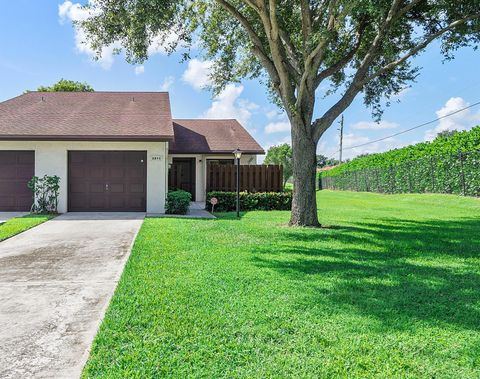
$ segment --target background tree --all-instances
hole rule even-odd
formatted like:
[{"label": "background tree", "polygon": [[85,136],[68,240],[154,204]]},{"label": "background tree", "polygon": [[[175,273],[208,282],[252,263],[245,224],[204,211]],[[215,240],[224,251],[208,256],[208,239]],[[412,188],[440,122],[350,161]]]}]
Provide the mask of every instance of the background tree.
[{"label": "background tree", "polygon": [[267,152],[264,164],[274,164],[283,166],[283,186],[285,186],[288,180],[292,177],[293,169],[292,155],[293,155],[291,146],[286,143],[279,145],[270,147]]},{"label": "background tree", "polygon": [[[478,44],[480,37],[480,7],[477,0],[197,0],[97,0],[88,3],[92,17],[81,22],[91,46],[100,54],[103,47],[117,43],[125,49],[127,61],[138,63],[148,58],[148,47],[154,42],[166,42],[171,52],[180,44],[188,48],[193,42],[202,49],[205,57],[214,61],[212,77],[214,91],[218,92],[229,82],[239,81],[243,78],[258,79],[264,82],[276,103],[283,108],[291,124],[294,188],[290,225],[318,226],[315,188],[316,150],[319,139],[335,120],[352,102],[359,93],[363,93],[365,104],[370,107],[375,118],[379,118],[392,95],[396,94],[418,75],[419,68],[412,65],[411,59],[437,39],[440,43],[442,52],[448,60],[458,48]],[[323,105],[316,108],[316,99],[326,99]],[[318,89],[327,86],[329,90],[322,92]],[[184,58],[189,56],[187,48]]]},{"label": "background tree", "polygon": [[339,164],[339,162],[337,159],[333,158],[329,158],[325,156],[320,154],[321,155],[317,155],[317,166],[318,168],[322,168],[328,166],[334,166]]},{"label": "background tree", "polygon": [[436,138],[448,138],[453,136],[460,132],[457,131],[459,130],[444,130],[446,131],[442,131],[438,133],[437,132]]},{"label": "background tree", "polygon": [[323,155],[319,154],[318,156],[317,154],[317,168],[322,168],[326,166],[326,163],[328,159],[329,158]]},{"label": "background tree", "polygon": [[88,84],[84,82],[80,82],[71,80],[67,80],[62,78],[56,83],[51,86],[41,86],[37,88],[37,91],[44,92],[94,92],[94,89]]},{"label": "background tree", "polygon": [[[326,162],[326,166],[335,166],[339,164],[340,164],[339,160],[338,160],[334,158],[328,158]],[[349,161],[347,160],[349,159],[345,160],[343,161]]]}]

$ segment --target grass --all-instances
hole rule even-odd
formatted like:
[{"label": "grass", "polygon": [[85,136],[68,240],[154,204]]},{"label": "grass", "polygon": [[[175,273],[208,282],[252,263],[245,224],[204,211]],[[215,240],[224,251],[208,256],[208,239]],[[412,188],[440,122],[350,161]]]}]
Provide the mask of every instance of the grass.
[{"label": "grass", "polygon": [[6,240],[11,237],[34,227],[54,217],[55,216],[49,215],[38,215],[31,214],[24,216],[10,219],[3,223],[0,223],[0,241]]},{"label": "grass", "polygon": [[320,219],[329,229],[287,228],[288,212],[248,212],[238,221],[230,214],[223,214],[218,220],[146,219],[136,241],[133,251],[94,343],[82,377],[130,378],[400,378],[480,378],[480,201],[476,199],[437,195],[389,195],[323,191],[318,194]]}]

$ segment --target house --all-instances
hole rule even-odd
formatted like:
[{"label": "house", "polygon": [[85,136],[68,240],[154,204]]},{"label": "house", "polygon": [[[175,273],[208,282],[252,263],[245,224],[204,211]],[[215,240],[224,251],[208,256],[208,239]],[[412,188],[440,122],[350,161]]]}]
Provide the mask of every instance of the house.
[{"label": "house", "polygon": [[83,93],[61,92],[30,92],[0,103],[0,211],[30,210],[32,195],[26,185],[31,176],[56,175],[61,179],[58,209],[60,213],[71,211],[143,211],[151,213],[163,213],[167,190],[180,188],[191,192],[194,201],[206,201],[206,171],[208,162],[233,163],[233,151],[237,148],[242,150],[241,164],[256,164],[258,154],[264,154],[264,150],[236,120],[172,119],[169,94],[165,92],[99,92]]}]

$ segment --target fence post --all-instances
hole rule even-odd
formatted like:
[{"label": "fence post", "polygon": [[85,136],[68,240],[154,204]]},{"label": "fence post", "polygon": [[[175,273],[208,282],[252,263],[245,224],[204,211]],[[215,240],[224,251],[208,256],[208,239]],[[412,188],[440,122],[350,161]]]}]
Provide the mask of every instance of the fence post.
[{"label": "fence post", "polygon": [[390,179],[391,177],[390,184],[390,192],[391,194],[395,193],[395,184],[394,167],[392,166],[390,166]]},{"label": "fence post", "polygon": [[431,173],[432,189],[432,193],[436,192],[435,191],[435,183],[434,168],[433,163],[434,157],[432,156],[431,155],[430,160]]},{"label": "fence post", "polygon": [[370,192],[369,179],[370,176],[369,173],[370,170],[368,169],[364,169],[364,173],[365,171],[366,173],[364,177],[365,177],[366,191],[369,192]]},{"label": "fence post", "polygon": [[459,155],[460,161],[461,171],[460,175],[461,174],[462,187],[463,191],[463,196],[466,196],[466,187],[464,171],[463,156],[462,152],[461,151]]},{"label": "fence post", "polygon": [[357,171],[354,171],[355,182],[355,186],[357,193],[359,190],[358,184]]},{"label": "fence post", "polygon": [[411,165],[407,165],[408,169],[407,167],[408,178],[409,192],[410,193],[414,193],[412,192],[412,188],[411,171]]}]

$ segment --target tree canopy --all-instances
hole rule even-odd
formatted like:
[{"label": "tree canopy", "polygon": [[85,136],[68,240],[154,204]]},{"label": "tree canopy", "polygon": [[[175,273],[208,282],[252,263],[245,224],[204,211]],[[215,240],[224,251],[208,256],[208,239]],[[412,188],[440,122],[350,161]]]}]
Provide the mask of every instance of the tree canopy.
[{"label": "tree canopy", "polygon": [[293,172],[292,165],[292,151],[291,146],[287,143],[279,145],[270,147],[267,152],[264,164],[274,164],[283,166],[283,176],[284,186],[291,177]]},{"label": "tree canopy", "polygon": [[219,92],[227,83],[237,82],[245,78],[259,80],[265,83],[273,99],[285,112],[291,124],[293,157],[294,185],[291,225],[318,225],[315,191],[316,149],[321,136],[360,93],[375,118],[381,118],[383,106],[419,75],[419,68],[410,61],[436,39],[446,60],[452,59],[455,51],[464,46],[477,46],[480,40],[480,0],[300,0],[296,1],[282,0],[96,0],[88,3],[91,17],[80,22],[90,45],[99,55],[105,46],[121,46],[116,51],[125,50],[129,62],[141,62],[148,58],[149,47],[153,44],[166,43],[168,52],[182,46],[184,59],[188,58],[192,47],[201,50],[204,58],[213,61],[212,82],[214,91]]},{"label": "tree canopy", "polygon": [[94,89],[90,85],[85,82],[74,81],[72,80],[67,80],[62,78],[56,83],[51,86],[39,86],[36,91],[45,92],[94,92]]}]

